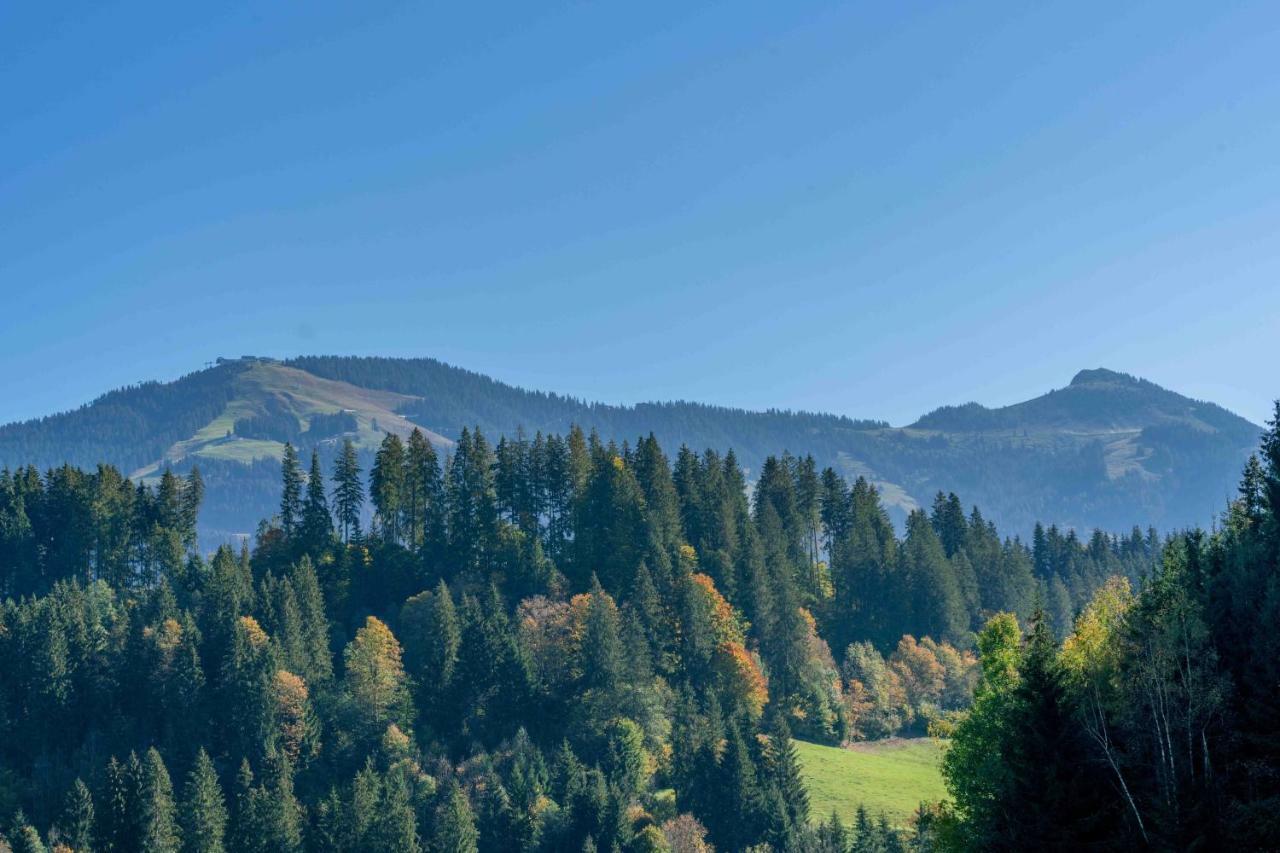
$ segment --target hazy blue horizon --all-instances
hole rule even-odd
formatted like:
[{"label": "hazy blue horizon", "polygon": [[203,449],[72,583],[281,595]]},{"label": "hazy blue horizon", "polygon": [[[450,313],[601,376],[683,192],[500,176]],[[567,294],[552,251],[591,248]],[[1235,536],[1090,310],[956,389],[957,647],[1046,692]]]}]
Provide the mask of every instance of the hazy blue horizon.
[{"label": "hazy blue horizon", "polygon": [[0,297],[0,423],[68,410],[122,384],[180,376],[219,356],[328,353],[431,357],[520,386],[613,403],[682,399],[753,409],[793,408],[908,423],[941,404],[1007,405],[1065,385],[1078,370],[1104,366],[1219,404],[1260,425],[1271,413],[1280,320],[1280,92],[1280,17],[1271,3],[1010,4],[882,6],[753,3],[501,6],[484,9],[320,3],[297,7],[95,4],[0,9]]}]

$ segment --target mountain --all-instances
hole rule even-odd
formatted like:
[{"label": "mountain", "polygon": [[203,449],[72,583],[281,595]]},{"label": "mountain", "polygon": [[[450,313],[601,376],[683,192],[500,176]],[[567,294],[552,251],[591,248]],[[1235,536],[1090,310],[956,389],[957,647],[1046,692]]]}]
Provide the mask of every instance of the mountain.
[{"label": "mountain", "polygon": [[1193,400],[1147,381],[1106,369],[1080,371],[1067,386],[1021,403],[991,410],[975,403],[938,408],[906,427],[825,414],[774,410],[756,412],[684,402],[615,406],[522,389],[435,360],[314,356],[282,361],[249,356],[226,360],[170,383],[151,382],[111,392],[74,411],[0,427],[0,466],[113,463],[135,478],[152,478],[166,466],[180,473],[199,465],[208,486],[201,530],[209,543],[252,531],[258,520],[272,514],[278,501],[278,461],[286,440],[329,463],[343,437],[355,440],[366,468],[384,433],[406,434],[417,425],[446,453],[464,426],[476,426],[491,436],[567,431],[574,423],[620,442],[653,432],[671,455],[679,447],[732,449],[750,474],[772,453],[813,454],[819,466],[831,465],[846,477],[867,476],[899,519],[940,491],[954,491],[1005,530],[1027,533],[1037,519],[1079,529],[1127,530],[1134,524],[1171,529],[1206,522],[1222,509],[1262,428],[1211,403]]}]

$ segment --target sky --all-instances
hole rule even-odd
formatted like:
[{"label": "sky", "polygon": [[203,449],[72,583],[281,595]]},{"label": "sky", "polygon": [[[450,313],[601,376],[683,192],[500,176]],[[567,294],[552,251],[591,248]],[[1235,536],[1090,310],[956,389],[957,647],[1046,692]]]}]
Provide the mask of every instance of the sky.
[{"label": "sky", "polygon": [[905,423],[944,403],[1009,404],[1066,384],[1079,369],[1103,366],[1132,373],[1264,422],[1280,386],[1280,10],[1269,2],[1056,2],[350,3],[0,3],[0,423],[75,407],[116,386],[183,375],[219,356],[330,353],[435,357],[515,384],[609,402],[684,399],[744,407],[818,410]]}]

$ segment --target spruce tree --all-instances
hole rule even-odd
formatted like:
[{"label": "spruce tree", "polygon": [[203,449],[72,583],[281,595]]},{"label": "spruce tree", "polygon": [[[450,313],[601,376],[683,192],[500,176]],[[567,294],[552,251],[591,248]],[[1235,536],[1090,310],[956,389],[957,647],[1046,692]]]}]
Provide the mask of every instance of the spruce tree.
[{"label": "spruce tree", "polygon": [[202,747],[197,754],[195,762],[187,777],[181,814],[184,853],[223,853],[228,815],[224,798],[213,764],[206,751]]},{"label": "spruce tree", "polygon": [[103,805],[97,828],[97,846],[106,850],[133,849],[137,846],[137,834],[132,819],[134,804],[136,798],[135,783],[130,777],[127,766],[118,760],[115,756],[111,756],[107,763],[99,802]]},{"label": "spruce tree", "polygon": [[772,784],[776,786],[786,807],[788,817],[792,825],[803,828],[808,825],[810,810],[808,793],[804,783],[798,754],[785,718],[781,712],[774,712],[769,729],[770,740],[766,757]]},{"label": "spruce tree", "polygon": [[834,808],[827,821],[820,825],[817,831],[818,850],[822,853],[849,853],[849,833]]},{"label": "spruce tree", "polygon": [[360,537],[360,516],[364,501],[364,493],[357,453],[353,442],[349,439],[345,439],[334,468],[333,477],[333,509],[337,522],[338,530],[343,542],[349,542]]},{"label": "spruce tree", "polygon": [[323,473],[317,452],[313,449],[302,515],[302,533],[305,550],[310,554],[318,557],[331,543],[333,528],[324,485]]},{"label": "spruce tree", "polygon": [[401,610],[400,624],[404,642],[404,661],[418,691],[419,707],[426,715],[428,723],[434,723],[437,715],[443,716],[445,697],[449,695],[461,641],[461,629],[451,593],[442,579],[434,592],[420,593],[407,600]]},{"label": "spruce tree", "polygon": [[1058,648],[1043,612],[1036,612],[1019,669],[1019,680],[1011,695],[1011,712],[1001,754],[1007,782],[995,809],[993,845],[1009,850],[1060,849],[1081,849],[1098,840],[1094,832],[1106,811],[1096,797],[1106,784],[1090,777],[1087,766],[1078,759],[1087,751],[1082,729],[1075,719],[1058,657]]},{"label": "spruce tree", "polygon": [[397,543],[402,542],[406,500],[406,455],[403,443],[397,435],[388,432],[376,454],[370,474],[370,497],[384,537],[388,542]]},{"label": "spruce tree", "polygon": [[923,510],[916,510],[908,517],[906,537],[899,551],[899,570],[906,587],[905,592],[911,607],[911,621],[903,633],[923,634],[956,643],[962,642],[970,620],[953,568],[947,559],[942,544]]},{"label": "spruce tree", "polygon": [[471,806],[466,794],[456,782],[450,781],[435,812],[434,823],[431,841],[431,850],[435,853],[477,853],[479,835]]},{"label": "spruce tree", "polygon": [[404,509],[406,517],[404,526],[408,544],[412,549],[424,551],[433,558],[439,558],[445,537],[445,508],[444,485],[437,453],[420,429],[415,428],[409,437],[406,450],[405,492]]},{"label": "spruce tree", "polygon": [[297,532],[303,517],[302,490],[302,474],[297,453],[292,444],[286,443],[281,464],[282,478],[282,492],[280,508],[280,518],[281,528],[287,538],[292,539]]},{"label": "spruce tree", "polygon": [[293,785],[293,770],[288,760],[281,753],[269,757],[269,777],[265,784],[255,792],[255,804],[256,822],[261,832],[264,848],[275,853],[296,853],[302,849],[303,815],[302,808],[295,795]]},{"label": "spruce tree", "polygon": [[616,691],[624,673],[626,665],[617,608],[613,600],[602,588],[598,580],[593,576],[585,621],[582,648],[582,672],[584,689],[593,693],[606,712],[617,713]]},{"label": "spruce tree", "polygon": [[594,571],[607,591],[617,593],[629,589],[639,565],[645,556],[649,540],[644,495],[636,478],[621,455],[603,449],[594,455],[592,473],[578,507],[575,528],[573,571],[571,577],[581,589]]},{"label": "spruce tree", "polygon": [[89,851],[93,848],[95,826],[94,819],[94,806],[91,791],[78,777],[68,793],[58,825],[62,842],[76,851]]},{"label": "spruce tree", "polygon": [[864,805],[860,803],[856,811],[853,832],[853,841],[849,853],[884,853],[882,841],[875,825],[872,821]]},{"label": "spruce tree", "polygon": [[310,556],[304,555],[290,570],[289,577],[296,596],[301,620],[302,644],[305,662],[299,673],[312,685],[320,685],[332,678],[332,662],[329,641],[329,622],[326,613],[324,598]]},{"label": "spruce tree", "polygon": [[47,849],[36,828],[28,823],[25,814],[20,810],[13,815],[8,834],[9,845],[14,853],[47,853]]},{"label": "spruce tree", "polygon": [[[380,849],[408,853],[418,853],[422,848],[418,832],[417,819],[408,782],[402,773],[393,770],[385,776],[377,833],[377,844]],[[505,842],[511,836],[503,834],[502,838]]]},{"label": "spruce tree", "polygon": [[178,853],[181,846],[181,837],[178,825],[172,784],[168,772],[158,751],[153,746],[147,752],[144,760],[139,808],[141,849],[158,853]]},{"label": "spruce tree", "polygon": [[455,566],[462,570],[478,571],[483,568],[484,558],[491,553],[496,535],[498,518],[494,477],[493,452],[478,428],[473,432],[464,428],[455,448],[447,473],[448,545]]},{"label": "spruce tree", "polygon": [[713,812],[703,815],[712,831],[717,846],[732,850],[742,850],[760,841],[764,800],[755,765],[739,724],[733,721],[729,724],[724,751],[719,760],[716,789],[716,807]]}]

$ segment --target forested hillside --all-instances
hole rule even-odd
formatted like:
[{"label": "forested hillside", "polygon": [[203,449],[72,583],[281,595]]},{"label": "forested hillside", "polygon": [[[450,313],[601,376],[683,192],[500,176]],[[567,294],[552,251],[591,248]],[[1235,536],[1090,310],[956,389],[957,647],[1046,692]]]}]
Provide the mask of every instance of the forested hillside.
[{"label": "forested hillside", "polygon": [[[481,431],[464,430],[445,459],[421,431],[385,435],[367,472],[351,439],[328,467],[285,446],[278,510],[258,527],[253,548],[202,556],[193,544],[204,484],[199,474],[135,486],[113,468],[21,468],[0,477],[0,654],[0,809],[14,850],[58,844],[74,850],[682,850],[1011,849],[1270,849],[1280,838],[1276,639],[1280,617],[1280,408],[1217,532],[1077,536],[1040,526],[1027,546],[941,492],[895,536],[875,486],[789,455],[765,458],[752,498],[734,453],[681,451],[670,461],[653,436],[617,446],[576,430],[491,444]],[[853,827],[811,812],[793,736],[826,743],[928,732],[946,737],[947,802],[922,805],[907,828],[859,815]]]},{"label": "forested hillside", "polygon": [[[1082,371],[1067,387],[1018,405],[991,411],[975,404],[939,409],[906,428],[890,428],[885,422],[799,412],[752,412],[684,402],[613,406],[517,388],[431,359],[308,357],[282,362],[248,357],[227,362],[169,384],[150,383],[108,394],[78,411],[0,428],[0,466],[112,463],[133,478],[153,483],[166,466],[184,476],[198,465],[208,487],[200,534],[207,549],[251,530],[279,501],[275,469],[287,442],[331,465],[345,439],[351,439],[367,468],[385,431],[405,437],[418,425],[444,454],[467,426],[495,437],[563,433],[574,423],[610,442],[653,432],[665,447],[734,449],[750,483],[759,478],[765,457],[783,450],[812,457],[851,480],[863,476],[875,486],[899,531],[912,510],[929,506],[936,491],[963,493],[1005,530],[1029,537],[1037,519],[1075,529],[1126,530],[1133,523],[1170,529],[1208,522],[1230,494],[1238,471],[1259,435],[1259,428],[1212,404],[1194,401],[1141,380],[1105,370]],[[860,408],[874,409],[874,401],[855,401]]]},{"label": "forested hillside", "polygon": [[[721,850],[797,850],[839,832],[810,813],[791,736],[829,743],[926,731],[965,709],[978,671],[972,633],[998,611],[1029,619],[1038,601],[1053,602],[1053,622],[1065,636],[1074,610],[1114,575],[1138,585],[1153,567],[1161,544],[1153,533],[1080,539],[1050,527],[1028,548],[948,494],[909,517],[904,538],[896,537],[875,487],[788,455],[765,458],[752,498],[735,455],[682,450],[671,460],[652,436],[618,446],[574,429],[567,434],[490,443],[481,430],[463,430],[447,459],[419,432],[385,435],[367,472],[349,439],[329,467],[286,446],[278,507],[258,528],[252,549],[221,548],[207,560],[193,547],[203,479],[164,474],[155,486],[133,485],[112,468],[19,469],[0,478],[0,658],[9,661],[0,691],[0,805],[15,847],[44,840],[94,850],[687,850],[701,836]],[[913,833],[870,822],[866,832],[898,845]]]},{"label": "forested hillside", "polygon": [[931,831],[947,850],[1105,849],[1110,850],[1280,850],[1280,540],[1280,402],[1259,454],[1248,461],[1236,496],[1213,534],[1193,529],[1166,542],[1158,569],[1142,584],[1118,576],[1105,583],[1081,610],[1068,637],[1059,644],[1044,613],[1035,613],[1028,624],[1011,614],[996,615],[979,633],[980,670],[971,711],[936,728],[952,737],[943,765],[952,801],[929,816]]}]

